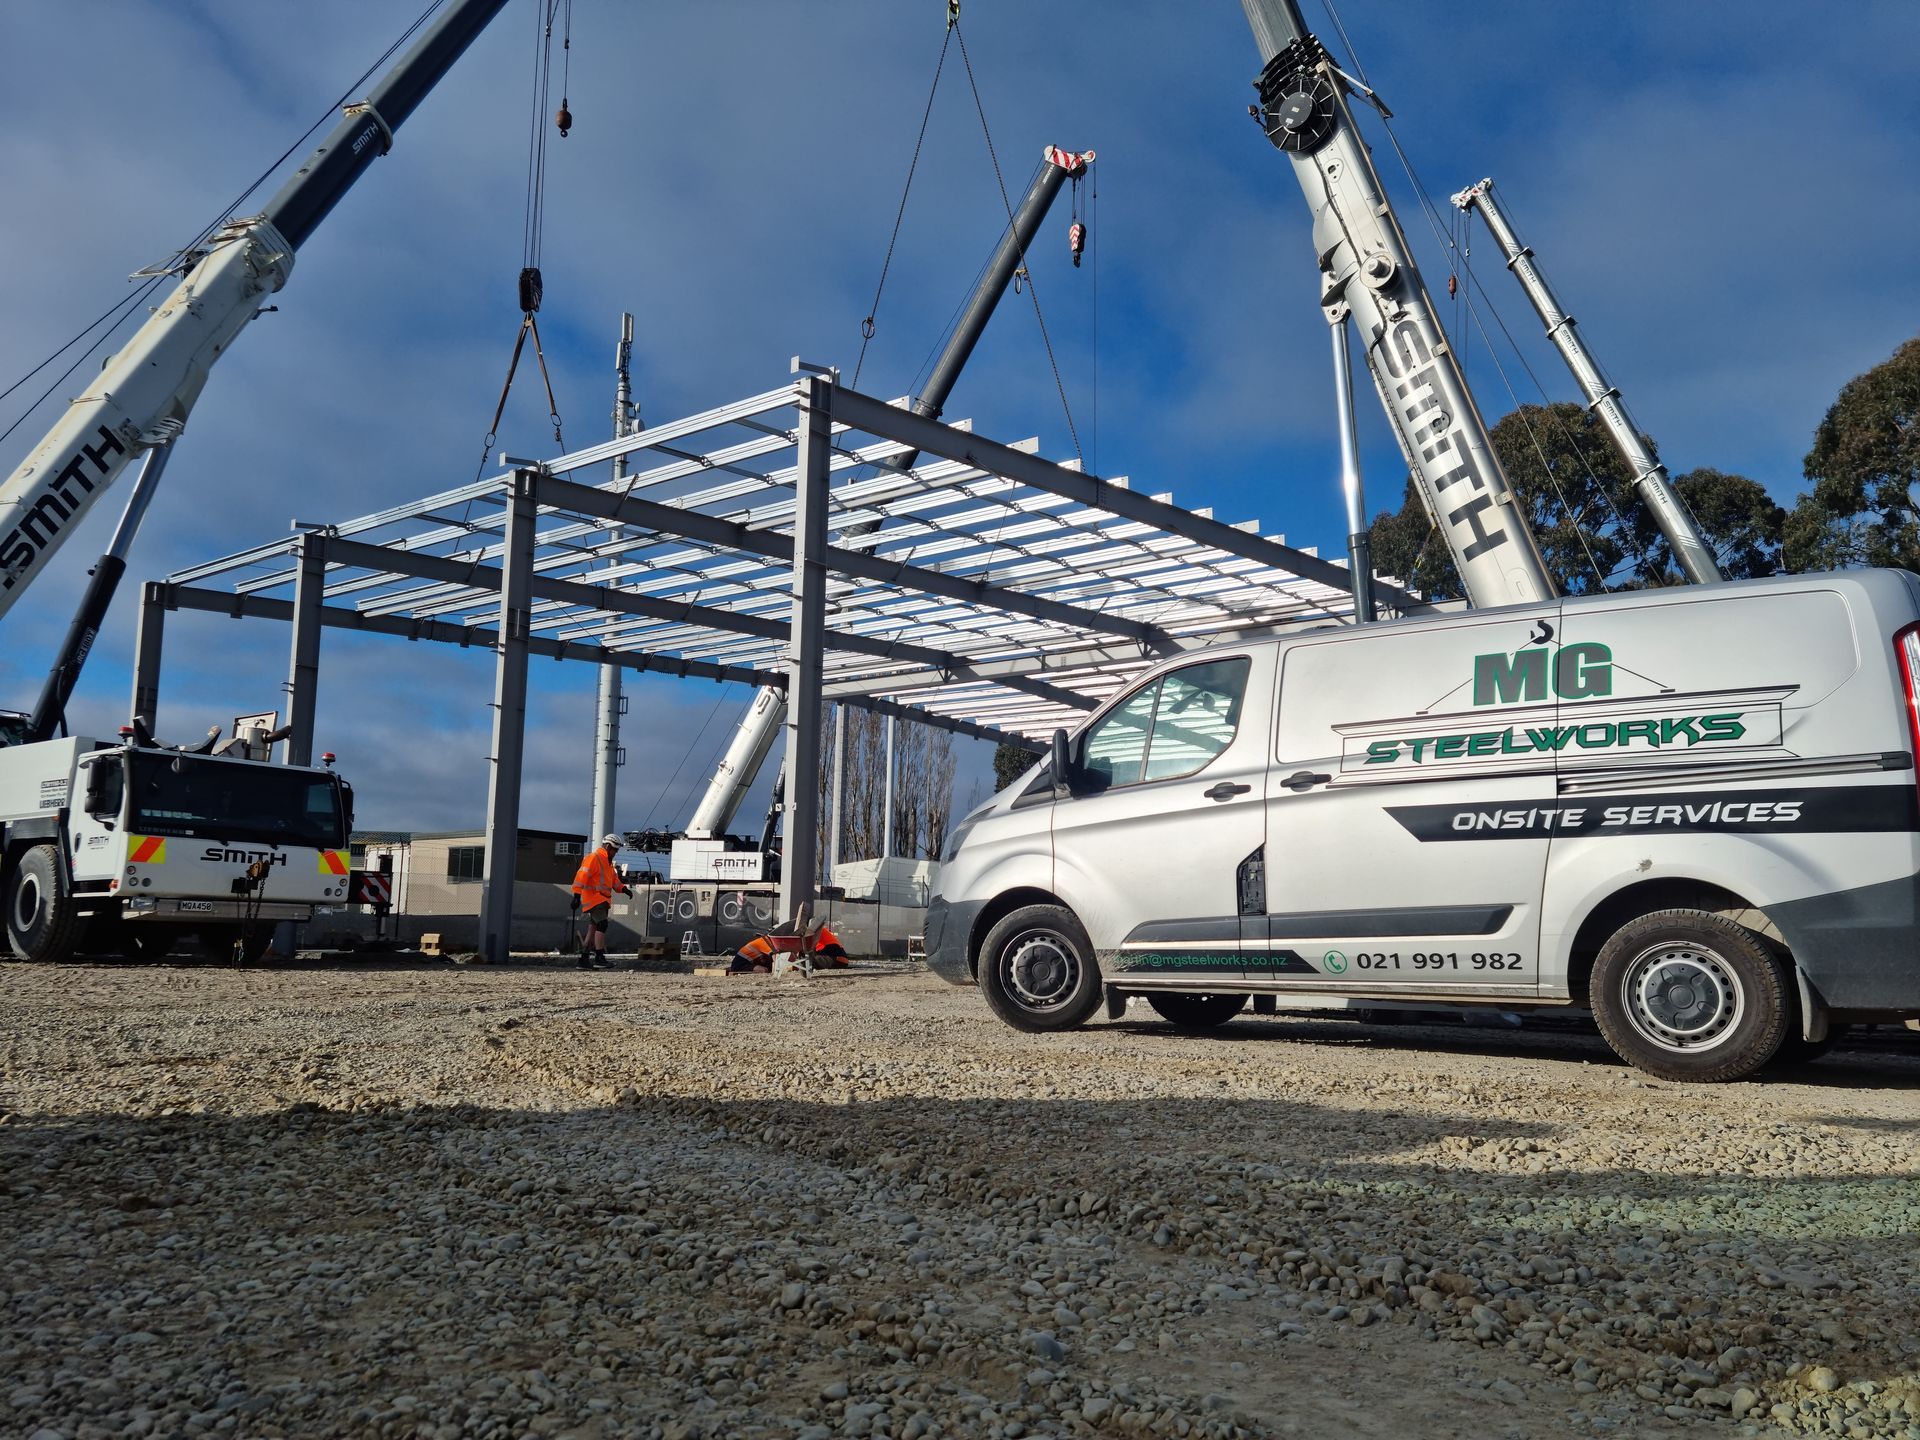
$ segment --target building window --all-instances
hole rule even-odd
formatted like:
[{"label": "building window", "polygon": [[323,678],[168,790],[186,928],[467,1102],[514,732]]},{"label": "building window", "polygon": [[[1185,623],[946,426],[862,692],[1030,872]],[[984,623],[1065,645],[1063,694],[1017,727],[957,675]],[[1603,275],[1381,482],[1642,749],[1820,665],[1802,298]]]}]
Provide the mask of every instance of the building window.
[{"label": "building window", "polygon": [[584,852],[584,841],[556,841],[554,845],[553,853],[559,857],[574,857],[581,856]]},{"label": "building window", "polygon": [[484,846],[458,846],[448,849],[448,880],[479,880],[483,878],[484,866]]}]

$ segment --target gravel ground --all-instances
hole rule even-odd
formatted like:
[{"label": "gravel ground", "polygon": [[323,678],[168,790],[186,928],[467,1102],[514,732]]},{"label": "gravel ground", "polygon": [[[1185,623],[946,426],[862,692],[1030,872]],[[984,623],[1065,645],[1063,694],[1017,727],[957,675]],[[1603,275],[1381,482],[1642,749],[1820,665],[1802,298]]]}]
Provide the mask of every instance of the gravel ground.
[{"label": "gravel ground", "polygon": [[785,1437],[1103,1435],[1513,1436],[1678,1433],[1920,1435],[1920,1046],[1904,1035],[1755,1083],[1702,1088],[1637,1078],[1587,1035],[1244,1017],[1209,1039],[1182,1036],[1140,1014],[1064,1037],[1022,1037],[991,1020],[977,995],[900,972],[724,979],[546,970],[8,967],[0,974],[0,1433],[31,1437],[246,1435]]}]

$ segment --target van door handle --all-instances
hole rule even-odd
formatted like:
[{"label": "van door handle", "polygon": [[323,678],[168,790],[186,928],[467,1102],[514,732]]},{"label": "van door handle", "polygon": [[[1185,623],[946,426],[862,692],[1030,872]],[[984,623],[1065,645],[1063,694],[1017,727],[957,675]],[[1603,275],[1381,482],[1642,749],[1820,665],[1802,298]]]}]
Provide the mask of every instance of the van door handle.
[{"label": "van door handle", "polygon": [[1250,791],[1251,785],[1240,783],[1221,781],[1202,793],[1206,798],[1216,801],[1223,801]]},{"label": "van door handle", "polygon": [[1281,783],[1287,788],[1302,793],[1315,785],[1329,783],[1332,777],[1327,774],[1302,770],[1295,773]]}]

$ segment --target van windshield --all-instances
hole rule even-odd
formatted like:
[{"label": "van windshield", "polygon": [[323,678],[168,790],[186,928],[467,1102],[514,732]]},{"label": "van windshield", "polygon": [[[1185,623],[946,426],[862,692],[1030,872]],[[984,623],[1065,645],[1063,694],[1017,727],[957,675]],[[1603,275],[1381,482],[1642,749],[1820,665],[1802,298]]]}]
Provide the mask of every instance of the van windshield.
[{"label": "van windshield", "polygon": [[271,765],[137,750],[130,755],[131,785],[128,813],[129,831],[147,834],[189,836],[315,848],[342,848],[345,841],[340,791],[333,777]]}]

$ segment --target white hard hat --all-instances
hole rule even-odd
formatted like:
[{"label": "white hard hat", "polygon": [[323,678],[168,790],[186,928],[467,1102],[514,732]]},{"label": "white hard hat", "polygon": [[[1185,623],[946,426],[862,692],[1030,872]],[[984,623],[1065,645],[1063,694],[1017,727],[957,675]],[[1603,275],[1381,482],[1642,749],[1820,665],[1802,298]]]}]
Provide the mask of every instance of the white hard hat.
[{"label": "white hard hat", "polygon": [[624,845],[624,838],[615,834],[608,834],[599,842],[601,846],[610,846],[618,849]]}]

